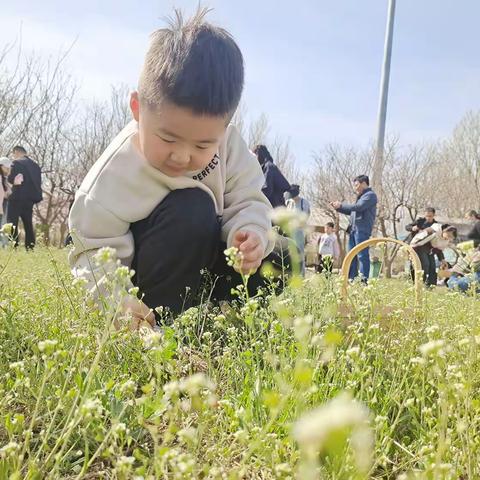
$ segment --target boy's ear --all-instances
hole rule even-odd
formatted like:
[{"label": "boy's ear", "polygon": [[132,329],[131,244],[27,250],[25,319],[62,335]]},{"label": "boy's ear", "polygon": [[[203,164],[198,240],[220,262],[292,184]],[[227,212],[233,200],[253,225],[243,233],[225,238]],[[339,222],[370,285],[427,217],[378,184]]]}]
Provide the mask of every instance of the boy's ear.
[{"label": "boy's ear", "polygon": [[133,91],[130,95],[130,107],[134,118],[138,123],[139,119],[139,100],[138,93],[137,91]]}]

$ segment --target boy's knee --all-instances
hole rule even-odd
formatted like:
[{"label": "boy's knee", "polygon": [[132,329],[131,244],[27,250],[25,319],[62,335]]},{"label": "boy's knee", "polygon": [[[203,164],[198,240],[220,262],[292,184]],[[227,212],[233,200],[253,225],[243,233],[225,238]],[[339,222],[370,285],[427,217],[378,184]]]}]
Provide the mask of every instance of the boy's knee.
[{"label": "boy's knee", "polygon": [[167,211],[169,216],[173,218],[175,222],[175,230],[180,241],[184,240],[188,242],[197,241],[219,234],[220,228],[220,224],[216,212],[214,202],[210,195],[203,190],[198,188],[174,190],[166,196],[161,205],[163,211]]}]

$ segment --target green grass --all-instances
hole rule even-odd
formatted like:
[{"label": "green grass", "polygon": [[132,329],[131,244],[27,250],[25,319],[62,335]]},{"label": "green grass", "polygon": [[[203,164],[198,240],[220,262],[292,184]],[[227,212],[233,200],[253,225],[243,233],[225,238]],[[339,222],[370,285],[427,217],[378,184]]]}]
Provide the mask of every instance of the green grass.
[{"label": "green grass", "polygon": [[[79,285],[74,285],[67,267],[65,251],[38,249],[34,253],[0,251],[0,479],[85,478],[187,478],[232,479],[385,478],[472,479],[480,477],[480,401],[479,393],[480,301],[455,293],[426,292],[422,311],[413,311],[413,288],[406,282],[382,280],[366,288],[356,285],[350,288],[350,319],[341,316],[338,280],[315,276],[278,298],[246,300],[240,292],[238,304],[222,312],[209,304],[187,311],[159,334],[144,337],[125,331],[113,332],[110,315],[95,309]],[[334,400],[318,414],[292,430],[292,426],[308,412]]]}]

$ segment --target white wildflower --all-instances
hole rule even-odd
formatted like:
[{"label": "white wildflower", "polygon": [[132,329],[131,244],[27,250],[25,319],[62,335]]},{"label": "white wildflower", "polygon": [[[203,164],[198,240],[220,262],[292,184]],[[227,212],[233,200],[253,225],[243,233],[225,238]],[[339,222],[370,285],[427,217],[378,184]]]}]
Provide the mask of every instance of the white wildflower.
[{"label": "white wildflower", "polygon": [[202,373],[196,373],[180,381],[180,390],[187,393],[191,395],[198,395],[200,391],[206,389],[210,391],[215,391],[215,385]]},{"label": "white wildflower", "polygon": [[100,417],[103,411],[103,406],[98,398],[88,399],[81,405],[80,410],[81,415],[86,419],[91,419]]},{"label": "white wildflower", "polygon": [[11,441],[5,445],[1,448],[0,449],[0,458],[4,458],[16,452],[20,449],[20,445],[18,443]]},{"label": "white wildflower", "polygon": [[121,456],[117,459],[116,464],[117,469],[126,470],[130,469],[133,465],[135,461],[135,458],[131,456]]},{"label": "white wildflower", "polygon": [[0,232],[1,233],[8,236],[11,236],[13,232],[13,224],[11,223],[6,223],[1,227]]},{"label": "white wildflower", "polygon": [[422,345],[418,348],[423,356],[426,357],[441,353],[442,351],[442,347],[444,346],[445,342],[442,340],[433,340]]},{"label": "white wildflower", "polygon": [[310,333],[313,321],[313,317],[310,315],[302,317],[298,317],[294,319],[293,325],[296,338],[301,341],[306,339]]},{"label": "white wildflower", "polygon": [[163,386],[163,390],[166,396],[170,398],[171,397],[180,393],[180,386],[178,381],[173,381],[169,382]]},{"label": "white wildflower", "polygon": [[145,348],[150,349],[160,345],[163,337],[161,333],[162,332],[150,330],[146,334],[142,336],[142,340],[145,347]]},{"label": "white wildflower", "polygon": [[358,357],[360,353],[360,347],[356,346],[346,350],[346,353],[347,357],[354,358]]},{"label": "white wildflower", "polygon": [[100,266],[111,262],[115,260],[116,258],[116,251],[114,248],[108,247],[101,247],[93,257],[96,264]]},{"label": "white wildflower", "polygon": [[88,284],[88,280],[86,278],[82,277],[76,277],[72,280],[72,284],[73,286],[77,286],[77,285],[82,287]]},{"label": "white wildflower", "polygon": [[285,232],[291,233],[296,230],[305,228],[307,223],[308,217],[304,212],[302,212],[284,207],[278,207],[273,210],[271,214],[271,218],[274,224],[279,225]]},{"label": "white wildflower", "polygon": [[18,370],[22,372],[24,371],[25,366],[25,362],[23,361],[16,361],[18,362],[13,362],[9,364],[9,368],[13,370]]},{"label": "white wildflower", "polygon": [[238,248],[232,246],[232,247],[226,249],[224,252],[225,258],[226,256],[227,264],[232,267],[237,266],[238,266],[241,261],[241,254],[238,249]]},{"label": "white wildflower", "polygon": [[59,342],[55,340],[51,340],[47,339],[48,340],[41,341],[37,344],[39,351],[46,354],[51,354],[55,351],[55,347],[56,347],[58,343]]},{"label": "white wildflower", "polygon": [[189,427],[182,429],[177,432],[177,436],[179,440],[184,442],[185,443],[192,443],[196,441],[197,437],[197,430],[193,427]]},{"label": "white wildflower", "polygon": [[125,423],[119,422],[121,423],[116,424],[112,427],[112,431],[115,435],[119,435],[125,433],[127,433],[128,430]]},{"label": "white wildflower", "polygon": [[413,405],[414,405],[415,401],[415,399],[414,398],[410,398],[405,401],[405,407],[407,407],[407,408]]},{"label": "white wildflower", "polygon": [[128,379],[120,385],[119,389],[120,393],[126,396],[131,396],[135,393],[137,386],[135,382],[131,379]]},{"label": "white wildflower", "polygon": [[355,401],[345,394],[341,394],[324,405],[308,413],[295,423],[293,433],[296,440],[303,446],[317,445],[320,449],[331,435],[338,431],[348,428],[365,427],[369,419],[369,412],[367,408],[361,404]]}]

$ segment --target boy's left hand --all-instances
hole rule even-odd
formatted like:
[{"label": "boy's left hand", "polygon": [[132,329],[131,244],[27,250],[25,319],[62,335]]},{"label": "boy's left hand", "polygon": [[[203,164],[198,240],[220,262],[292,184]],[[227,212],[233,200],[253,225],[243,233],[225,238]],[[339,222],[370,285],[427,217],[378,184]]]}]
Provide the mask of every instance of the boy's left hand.
[{"label": "boy's left hand", "polygon": [[237,231],[234,236],[232,246],[236,247],[242,255],[242,260],[240,269],[243,274],[250,274],[256,271],[262,263],[264,252],[263,244],[258,234],[251,231],[246,230],[244,231]]}]

